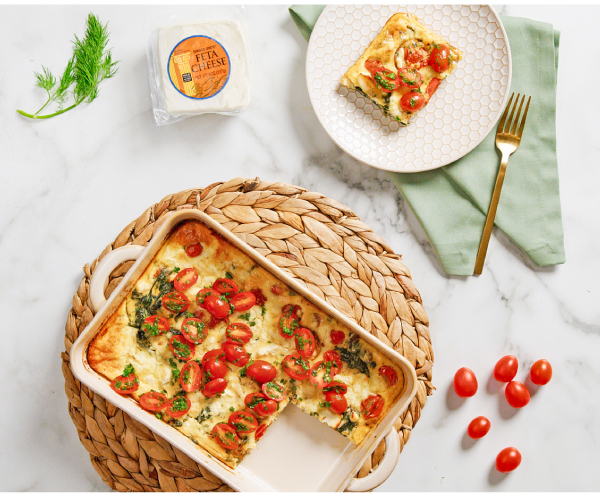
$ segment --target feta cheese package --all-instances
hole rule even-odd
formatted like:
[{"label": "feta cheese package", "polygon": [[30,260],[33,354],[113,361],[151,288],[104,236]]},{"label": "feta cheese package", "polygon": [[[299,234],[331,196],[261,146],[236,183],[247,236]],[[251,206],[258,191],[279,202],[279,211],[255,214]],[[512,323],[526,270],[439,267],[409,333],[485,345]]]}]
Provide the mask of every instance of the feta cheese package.
[{"label": "feta cheese package", "polygon": [[151,94],[154,118],[157,125],[169,124],[192,116],[213,113],[232,115],[256,106],[258,95],[258,83],[252,49],[242,8],[231,6],[207,7],[160,17],[147,21],[146,30],[148,39],[147,48]]}]

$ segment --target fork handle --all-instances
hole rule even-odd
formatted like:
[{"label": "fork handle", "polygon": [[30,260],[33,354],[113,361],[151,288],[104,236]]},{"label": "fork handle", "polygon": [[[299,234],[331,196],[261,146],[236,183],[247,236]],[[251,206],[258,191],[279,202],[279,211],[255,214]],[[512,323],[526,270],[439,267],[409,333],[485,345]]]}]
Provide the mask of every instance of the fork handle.
[{"label": "fork handle", "polygon": [[476,259],[474,275],[481,275],[487,252],[488,246],[492,231],[503,184],[509,156],[507,153],[503,153],[494,189],[483,232]]}]

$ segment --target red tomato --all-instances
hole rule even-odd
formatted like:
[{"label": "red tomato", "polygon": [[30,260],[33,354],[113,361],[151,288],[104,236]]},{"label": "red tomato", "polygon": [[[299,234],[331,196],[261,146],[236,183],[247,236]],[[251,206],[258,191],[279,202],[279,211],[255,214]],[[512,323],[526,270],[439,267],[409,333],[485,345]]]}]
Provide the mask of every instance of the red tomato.
[{"label": "red tomato", "polygon": [[319,388],[323,388],[332,382],[335,374],[335,368],[331,361],[319,361],[314,364],[310,370],[309,375],[309,381]]},{"label": "red tomato", "polygon": [[148,392],[140,396],[139,400],[140,406],[144,409],[148,411],[154,412],[158,412],[162,410],[169,402],[168,398],[163,394],[159,392],[151,391],[153,392]]},{"label": "red tomato", "polygon": [[218,292],[211,288],[204,288],[199,291],[196,295],[196,302],[200,307],[205,308],[205,302],[206,298],[212,295],[219,297],[222,295]]},{"label": "red tomato", "polygon": [[203,358],[203,363],[204,369],[206,374],[209,379],[224,378],[229,370],[229,369],[223,360],[219,357],[212,357],[205,362]]},{"label": "red tomato", "polygon": [[223,378],[215,378],[207,383],[203,386],[201,392],[205,397],[210,398],[220,394],[227,388],[228,382]]},{"label": "red tomato", "polygon": [[515,381],[510,381],[507,385],[505,389],[505,395],[508,402],[512,407],[517,408],[521,408],[528,404],[530,400],[530,395],[528,390],[525,385],[519,382]]},{"label": "red tomato", "polygon": [[261,389],[265,396],[277,402],[281,402],[285,399],[286,393],[285,388],[281,384],[271,381],[262,384]]},{"label": "red tomato", "polygon": [[404,67],[399,70],[398,75],[399,82],[403,87],[411,89],[415,89],[420,87],[423,81],[422,77],[418,70],[408,67]]},{"label": "red tomato", "polygon": [[282,294],[284,290],[282,286],[278,285],[273,285],[271,288],[271,292],[276,295],[282,295]]},{"label": "red tomato", "polygon": [[549,362],[544,359],[542,359],[535,362],[532,366],[530,370],[530,377],[532,382],[537,385],[545,385],[551,380],[552,376],[552,368]]},{"label": "red tomato", "polygon": [[226,342],[222,344],[222,348],[225,353],[227,360],[233,364],[239,367],[244,367],[249,361],[250,357],[243,347],[230,342]]},{"label": "red tomato", "polygon": [[186,248],[186,254],[190,257],[196,257],[200,256],[203,250],[203,246],[199,243],[195,243],[195,244],[188,245]]},{"label": "red tomato", "polygon": [[213,329],[220,323],[224,321],[227,323],[229,322],[228,319],[229,318],[217,318],[213,316],[211,316],[208,327],[209,329]]},{"label": "red tomato", "polygon": [[240,441],[235,429],[227,423],[222,422],[215,425],[212,430],[212,435],[215,439],[224,449],[229,450],[234,450],[239,447]]},{"label": "red tomato", "polygon": [[215,295],[208,295],[204,300],[204,306],[207,311],[214,317],[218,319],[224,319],[229,315],[231,308],[230,304],[224,296],[218,297]]},{"label": "red tomato", "polygon": [[309,358],[314,354],[316,347],[316,341],[312,331],[306,328],[300,328],[296,330],[294,337],[295,339],[296,349],[301,356],[305,358]]},{"label": "red tomato", "polygon": [[269,363],[265,361],[261,360],[257,360],[250,364],[247,369],[246,376],[256,381],[261,384],[269,382],[273,380],[277,375],[277,371],[275,367]]},{"label": "red tomato", "polygon": [[173,291],[168,293],[163,297],[162,301],[162,305],[169,311],[175,314],[178,314],[186,311],[190,304],[189,299],[182,293],[178,291]]},{"label": "red tomato", "polygon": [[372,73],[378,69],[383,69],[383,65],[381,61],[374,59],[369,59],[364,63],[365,67],[368,71]]},{"label": "red tomato", "polygon": [[207,335],[206,328],[205,324],[199,318],[193,317],[184,319],[181,327],[181,331],[186,339],[188,341],[197,345],[202,343],[206,339]]},{"label": "red tomato", "polygon": [[306,379],[309,377],[310,367],[308,363],[296,352],[287,356],[286,356],[282,362],[282,366],[285,373],[293,379],[301,381]]},{"label": "red tomato", "polygon": [[174,286],[176,290],[183,292],[187,290],[197,282],[198,278],[198,274],[196,269],[190,267],[183,270],[178,273],[174,280]]},{"label": "red tomato", "polygon": [[229,417],[228,422],[238,433],[245,434],[253,432],[257,429],[258,425],[258,421],[253,414],[246,410],[233,412]]},{"label": "red tomato", "polygon": [[248,343],[252,339],[253,334],[249,326],[243,323],[232,323],[227,327],[226,332],[227,341],[240,345]]},{"label": "red tomato", "polygon": [[256,303],[256,296],[251,292],[240,292],[231,299],[231,304],[235,312],[240,312],[248,310],[253,307]]},{"label": "red tomato", "polygon": [[392,366],[384,365],[379,368],[378,373],[382,376],[386,378],[389,385],[392,386],[396,385],[398,381],[398,375],[396,371]]},{"label": "red tomato", "polygon": [[256,297],[256,305],[263,306],[266,302],[266,298],[263,293],[261,289],[257,288],[251,289],[251,293]]},{"label": "red tomato", "polygon": [[169,347],[174,356],[179,359],[185,361],[189,361],[194,357],[195,353],[195,347],[193,343],[189,342],[180,336],[178,335],[173,335],[169,342]]},{"label": "red tomato", "polygon": [[332,363],[332,377],[339,373],[343,366],[342,360],[340,354],[334,350],[330,350],[324,353],[324,361]]},{"label": "red tomato", "polygon": [[156,315],[153,315],[146,318],[142,323],[141,330],[147,333],[151,336],[155,336],[164,334],[165,332],[169,330],[169,325],[168,321],[164,317],[160,317]]},{"label": "red tomato", "polygon": [[111,382],[111,386],[114,391],[122,395],[126,395],[135,392],[139,387],[139,381],[135,375],[136,374],[131,374],[127,376],[121,375],[117,377]]},{"label": "red tomato", "polygon": [[428,51],[422,48],[412,47],[405,47],[404,60],[410,64],[420,67],[424,67],[428,65],[428,58],[429,56]]},{"label": "red tomato", "polygon": [[426,101],[425,97],[421,93],[415,92],[410,92],[405,94],[404,94],[400,100],[400,105],[402,109],[408,112],[414,112],[420,109],[425,105]]},{"label": "red tomato", "polygon": [[264,424],[262,425],[260,425],[256,431],[255,436],[255,440],[257,441],[264,436],[264,434],[266,431],[268,425]]},{"label": "red tomato", "polygon": [[226,358],[225,357],[225,352],[221,349],[214,349],[207,351],[202,358],[202,365],[206,370],[206,364],[207,366],[208,362],[213,360],[213,359],[217,360]]},{"label": "red tomato", "polygon": [[299,326],[300,319],[294,311],[294,306],[288,306],[290,305],[284,307],[282,311],[282,315],[278,322],[278,327],[280,335],[286,338],[292,338]]},{"label": "red tomato", "polygon": [[466,397],[470,397],[474,395],[477,391],[478,387],[478,383],[475,374],[469,369],[465,367],[459,369],[456,373],[454,377],[454,389],[457,395],[462,398]]},{"label": "red tomato", "polygon": [[493,374],[495,379],[500,382],[509,382],[516,376],[518,369],[518,361],[516,357],[511,355],[508,355],[501,358],[495,365]]},{"label": "red tomato", "polygon": [[372,78],[378,88],[383,91],[390,93],[398,89],[400,82],[396,73],[384,67],[379,68],[371,72]]},{"label": "red tomato", "polygon": [[491,425],[488,419],[484,416],[480,416],[473,419],[468,426],[467,432],[469,437],[473,439],[479,439],[485,436],[489,432]]},{"label": "red tomato", "polygon": [[212,287],[213,289],[221,294],[228,295],[236,294],[239,290],[238,286],[232,279],[226,278],[220,278],[222,279],[217,279],[214,283]]},{"label": "red tomato", "polygon": [[199,389],[202,382],[202,371],[200,366],[197,362],[193,361],[188,361],[182,368],[180,372],[180,381],[182,388],[185,392],[193,392]]},{"label": "red tomato", "polygon": [[379,395],[371,395],[361,402],[361,410],[365,419],[367,420],[376,418],[380,416],[383,410],[384,404],[384,399]]},{"label": "red tomato", "polygon": [[428,101],[437,89],[441,81],[440,79],[436,78],[432,78],[429,83],[427,87],[426,92]]},{"label": "red tomato", "polygon": [[429,63],[434,71],[441,73],[445,71],[449,68],[450,62],[450,54],[448,45],[440,44],[442,45],[434,45],[434,47],[430,54]]},{"label": "red tomato", "polygon": [[339,414],[343,414],[346,410],[348,406],[348,403],[345,395],[333,392],[329,392],[325,395],[326,401],[330,404],[329,409],[335,413]]},{"label": "red tomato", "polygon": [[329,392],[341,394],[346,394],[348,389],[346,385],[345,384],[338,381],[333,381],[323,388],[323,391],[327,394]]},{"label": "red tomato", "polygon": [[332,330],[330,333],[330,338],[332,343],[335,345],[341,344],[345,339],[345,334],[343,331],[337,330]]},{"label": "red tomato", "polygon": [[251,393],[246,396],[244,401],[246,406],[256,415],[260,417],[268,416],[274,413],[277,409],[277,403],[274,401],[267,398],[264,394],[260,393]]},{"label": "red tomato", "polygon": [[512,447],[507,447],[499,452],[496,459],[496,468],[499,472],[503,473],[507,473],[512,471],[516,469],[520,464],[522,460],[522,457],[520,453],[516,448]]},{"label": "red tomato", "polygon": [[183,396],[174,397],[170,402],[166,409],[168,415],[174,418],[178,418],[183,416],[190,410],[191,406],[191,402],[187,397],[182,395]]}]

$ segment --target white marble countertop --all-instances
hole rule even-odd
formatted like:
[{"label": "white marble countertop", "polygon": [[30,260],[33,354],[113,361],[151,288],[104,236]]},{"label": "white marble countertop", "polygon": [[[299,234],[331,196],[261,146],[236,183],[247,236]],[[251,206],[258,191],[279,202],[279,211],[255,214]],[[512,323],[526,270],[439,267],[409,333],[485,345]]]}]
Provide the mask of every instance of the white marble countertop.
[{"label": "white marble countertop", "polygon": [[[125,225],[166,194],[244,175],[300,185],[346,203],[405,259],[429,314],[435,355],[434,382],[437,386],[392,475],[380,490],[481,490],[600,490],[600,360],[599,198],[598,135],[600,131],[599,93],[594,88],[600,72],[593,55],[600,42],[600,7],[506,7],[503,13],[550,22],[562,31],[558,85],[558,150],[567,263],[557,268],[536,269],[498,232],[493,237],[482,277],[448,278],[442,274],[431,249],[413,217],[384,172],[368,168],[341,152],[322,130],[309,104],[304,75],[305,44],[288,15],[287,6],[252,7],[247,10],[258,61],[263,100],[258,108],[236,117],[210,115],[159,128],[152,120],[141,17],[170,9],[160,8],[105,6],[92,8],[103,21],[110,21],[111,45],[119,62],[118,76],[102,84],[98,101],[42,123],[17,116],[15,109],[36,110],[44,95],[34,87],[33,72],[44,64],[60,72],[69,55],[73,32],[81,35],[89,7],[0,7],[0,239],[0,314],[3,318],[0,374],[6,383],[0,432],[0,490],[78,491],[107,490],[92,466],[69,417],[60,366],[65,321],[85,263],[91,262]],[[550,385],[539,389],[525,410],[512,411],[488,379],[496,360],[506,354],[516,354],[522,365],[517,378],[524,379],[531,362],[546,357],[555,369]],[[461,366],[471,367],[480,379],[480,392],[457,409],[449,392],[453,373]],[[524,454],[520,469],[503,478],[491,470],[497,451],[513,444]],[[470,419],[485,414],[493,423],[490,434],[473,445],[463,437]]]}]

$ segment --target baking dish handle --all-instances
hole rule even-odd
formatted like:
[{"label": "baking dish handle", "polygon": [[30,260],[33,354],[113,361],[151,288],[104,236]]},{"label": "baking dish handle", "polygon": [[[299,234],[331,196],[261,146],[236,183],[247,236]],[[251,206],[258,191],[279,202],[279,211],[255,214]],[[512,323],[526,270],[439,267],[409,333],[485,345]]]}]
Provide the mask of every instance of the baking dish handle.
[{"label": "baking dish handle", "polygon": [[345,491],[360,492],[365,492],[370,491],[382,484],[392,473],[396,465],[400,452],[400,446],[396,429],[392,428],[385,437],[386,445],[386,450],[384,455],[376,469],[366,476],[362,478],[353,478]]},{"label": "baking dish handle", "polygon": [[89,289],[89,296],[92,307],[96,314],[106,301],[104,294],[106,283],[112,271],[122,263],[129,260],[136,260],[145,247],[138,245],[126,245],[113,250],[105,256],[101,260],[94,271],[90,280]]}]

